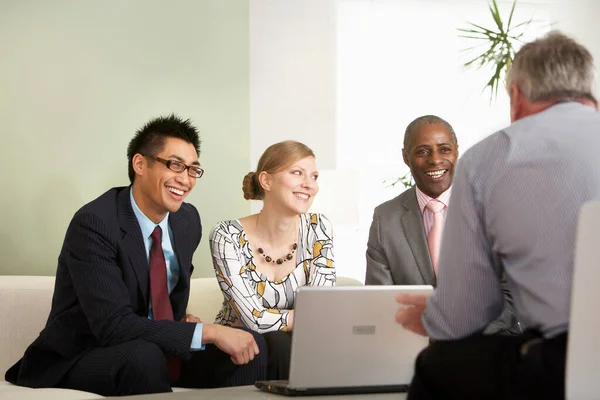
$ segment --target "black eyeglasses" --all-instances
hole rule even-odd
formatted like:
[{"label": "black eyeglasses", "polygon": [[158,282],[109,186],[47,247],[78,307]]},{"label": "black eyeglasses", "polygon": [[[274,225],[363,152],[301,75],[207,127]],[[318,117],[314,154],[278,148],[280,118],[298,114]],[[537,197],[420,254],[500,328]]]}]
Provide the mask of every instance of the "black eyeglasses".
[{"label": "black eyeglasses", "polygon": [[200,178],[203,176],[204,170],[197,166],[189,166],[180,161],[163,159],[159,157],[154,156],[150,156],[142,154],[143,156],[160,162],[166,165],[167,168],[171,170],[179,173],[184,172],[187,168],[189,177]]}]

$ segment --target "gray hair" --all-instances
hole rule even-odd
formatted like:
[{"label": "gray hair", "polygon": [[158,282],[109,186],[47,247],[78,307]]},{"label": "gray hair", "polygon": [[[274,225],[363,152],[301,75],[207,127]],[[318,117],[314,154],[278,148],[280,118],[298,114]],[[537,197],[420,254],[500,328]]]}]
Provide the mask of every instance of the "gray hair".
[{"label": "gray hair", "polygon": [[403,146],[406,150],[408,147],[409,141],[418,131],[422,125],[429,124],[441,124],[445,126],[451,135],[456,145],[458,146],[457,138],[454,130],[450,124],[445,120],[437,116],[433,115],[425,115],[415,119],[407,126],[404,137]]},{"label": "gray hair", "polygon": [[557,31],[553,31],[544,37],[524,45],[517,53],[509,70],[506,81],[508,91],[513,84],[518,87],[528,101],[532,102],[554,100],[574,100],[580,98],[585,98],[597,102],[594,96],[595,76],[594,60],[590,52],[583,46],[571,38]]}]

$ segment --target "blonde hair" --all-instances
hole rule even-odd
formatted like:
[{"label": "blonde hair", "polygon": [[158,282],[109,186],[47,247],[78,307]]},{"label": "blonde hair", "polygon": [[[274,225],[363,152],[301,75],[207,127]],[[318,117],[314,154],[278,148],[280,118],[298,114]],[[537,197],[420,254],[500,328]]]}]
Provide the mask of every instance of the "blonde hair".
[{"label": "blonde hair", "polygon": [[264,197],[264,190],[258,181],[258,177],[263,171],[270,174],[279,172],[289,167],[296,162],[308,157],[315,157],[314,153],[309,147],[302,143],[295,141],[288,140],[271,145],[265,151],[260,158],[255,172],[249,172],[243,179],[242,189],[246,200],[262,200]]},{"label": "blonde hair", "polygon": [[529,101],[566,100],[574,100],[580,98],[586,98],[596,102],[594,95],[595,72],[593,57],[586,48],[571,38],[557,31],[553,31],[546,36],[525,45],[518,51],[508,73],[506,81],[508,91],[514,83]]}]

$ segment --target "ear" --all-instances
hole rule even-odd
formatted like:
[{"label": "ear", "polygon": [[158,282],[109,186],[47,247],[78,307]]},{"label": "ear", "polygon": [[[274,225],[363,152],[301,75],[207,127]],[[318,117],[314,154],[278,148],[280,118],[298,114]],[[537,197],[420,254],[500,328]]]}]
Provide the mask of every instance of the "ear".
[{"label": "ear", "polygon": [[409,162],[408,160],[408,156],[405,149],[402,149],[402,153],[403,159],[405,164],[410,168]]},{"label": "ear", "polygon": [[138,175],[143,175],[145,171],[146,164],[146,160],[145,157],[138,153],[133,156],[132,160],[132,164],[134,172]]},{"label": "ear", "polygon": [[578,100],[581,104],[592,107],[597,111],[599,111],[599,105],[595,99],[586,98],[582,98]]},{"label": "ear", "polygon": [[523,101],[524,97],[522,93],[516,84],[512,84],[509,91],[510,103],[510,115],[511,123],[521,118],[523,112],[522,107],[523,109]]},{"label": "ear", "polygon": [[271,190],[272,182],[272,178],[266,171],[262,171],[258,176],[258,182],[264,191],[264,192],[268,192]]}]

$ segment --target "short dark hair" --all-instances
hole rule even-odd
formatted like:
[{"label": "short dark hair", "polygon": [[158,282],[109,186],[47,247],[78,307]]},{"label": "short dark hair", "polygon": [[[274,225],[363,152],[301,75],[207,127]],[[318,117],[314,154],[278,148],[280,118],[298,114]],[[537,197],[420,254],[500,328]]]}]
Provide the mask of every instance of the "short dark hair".
[{"label": "short dark hair", "polygon": [[406,150],[411,138],[415,135],[422,125],[427,124],[434,124],[438,123],[443,125],[447,128],[453,139],[456,145],[458,146],[457,138],[454,130],[450,124],[445,120],[437,116],[433,115],[424,115],[413,120],[407,127],[405,132],[403,145]]},{"label": "short dark hair", "polygon": [[132,163],[133,156],[138,153],[150,156],[154,156],[161,151],[165,143],[165,139],[170,137],[181,139],[195,146],[197,155],[200,155],[200,145],[199,132],[189,119],[184,120],[172,113],[171,115],[154,118],[147,122],[141,129],[137,130],[135,135],[129,143],[127,150],[128,166],[128,173],[131,184],[134,182],[135,174]]}]

